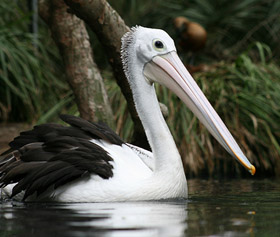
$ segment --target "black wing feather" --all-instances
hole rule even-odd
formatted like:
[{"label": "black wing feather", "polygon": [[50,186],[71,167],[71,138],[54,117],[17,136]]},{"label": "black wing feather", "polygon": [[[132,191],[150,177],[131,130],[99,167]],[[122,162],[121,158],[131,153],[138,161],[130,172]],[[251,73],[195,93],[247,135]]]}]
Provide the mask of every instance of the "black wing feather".
[{"label": "black wing feather", "polygon": [[48,174],[41,176],[39,176],[39,178],[33,181],[26,189],[23,199],[24,200],[29,196],[37,192],[37,195],[41,194],[54,184],[56,181],[63,177],[72,177],[72,174],[73,172],[78,173],[78,177],[81,177],[82,173],[82,171],[72,168],[74,167],[67,166],[65,167],[61,167],[58,169],[52,169]]},{"label": "black wing feather", "polygon": [[78,117],[67,115],[61,115],[61,119],[71,126],[66,126],[55,124],[47,124],[35,126],[32,130],[23,132],[10,143],[11,148],[0,156],[0,188],[12,183],[18,183],[13,187],[12,197],[18,194],[22,191],[26,191],[23,200],[35,193],[39,195],[43,193],[51,187],[55,189],[78,179],[89,177],[90,174],[98,175],[103,178],[107,179],[113,176],[113,167],[109,162],[113,160],[108,153],[101,147],[94,143],[90,142],[91,139],[102,139],[116,145],[121,145],[124,143],[107,125],[94,123],[85,120]]},{"label": "black wing feather", "polygon": [[105,140],[113,144],[120,145],[124,143],[120,137],[104,123],[93,123],[89,121],[80,119],[80,118],[75,116],[69,115],[61,115],[60,118],[65,122],[69,124],[74,127],[76,127],[90,134],[91,134],[92,138]]}]

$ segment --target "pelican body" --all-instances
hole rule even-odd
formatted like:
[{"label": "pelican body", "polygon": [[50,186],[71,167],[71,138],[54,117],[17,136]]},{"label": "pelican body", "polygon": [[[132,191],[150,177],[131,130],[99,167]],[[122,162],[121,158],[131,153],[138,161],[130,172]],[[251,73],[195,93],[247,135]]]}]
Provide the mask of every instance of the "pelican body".
[{"label": "pelican body", "polygon": [[225,149],[254,175],[255,169],[242,152],[232,136],[182,63],[177,54],[174,42],[164,30],[146,28],[138,26],[133,28],[123,36],[121,52],[124,70],[132,91],[136,109],[143,124],[152,152],[147,151],[123,141],[110,129],[106,125],[93,123],[74,116],[66,115],[60,117],[71,126],[66,126],[51,124],[35,126],[33,130],[22,133],[10,143],[11,149],[2,154],[0,161],[0,184],[6,194],[13,198],[20,198],[25,201],[93,202],[110,202],[123,201],[154,200],[174,198],[187,198],[187,183],[180,155],[170,132],[162,115],[154,88],[154,83],[159,83],[173,91],[193,112]]}]

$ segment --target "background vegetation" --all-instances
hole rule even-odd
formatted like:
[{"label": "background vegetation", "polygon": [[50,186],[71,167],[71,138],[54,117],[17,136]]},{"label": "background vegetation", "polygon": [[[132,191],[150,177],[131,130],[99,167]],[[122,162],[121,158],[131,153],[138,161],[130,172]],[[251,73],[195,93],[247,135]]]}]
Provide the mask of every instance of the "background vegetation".
[{"label": "background vegetation", "polygon": [[[70,96],[67,84],[63,80],[62,64],[57,51],[47,31],[46,27],[40,25],[40,30],[38,37],[33,35],[30,31],[32,14],[28,10],[26,2],[20,4],[16,1],[2,0],[0,7],[0,23],[1,27],[0,32],[0,120],[5,121],[26,121],[34,123],[38,121],[45,122],[51,109],[57,108],[61,109],[61,106],[68,103]],[[61,101],[62,96],[66,99]]]},{"label": "background vegetation", "polygon": [[[160,0],[121,0],[117,1],[109,1],[130,26],[137,24],[150,27],[157,27],[165,29],[176,41],[177,37],[173,24],[174,17],[184,16],[193,21],[200,23],[208,32],[208,39],[205,49],[196,55],[195,64],[203,63],[207,68],[194,74],[195,78],[210,101],[238,141],[245,153],[257,167],[257,174],[266,175],[276,175],[280,173],[280,70],[279,66],[280,52],[280,1],[274,0],[252,0],[236,1],[217,0],[213,1],[201,0],[191,0],[187,1],[173,0],[164,1]],[[30,32],[31,13],[27,9],[27,3],[22,0],[21,5],[15,1],[2,0],[0,8],[0,22],[2,26],[0,32],[0,121],[26,121],[34,123],[39,123],[52,120],[61,112],[76,113],[75,105],[72,99],[72,94],[63,79],[62,63],[45,25],[40,20],[39,25],[40,33],[37,41]],[[182,155],[188,176],[208,176],[233,174],[242,175],[244,171],[233,159],[222,159],[227,155],[192,114],[179,101],[175,96],[163,88],[158,87],[160,101],[168,106],[169,110],[168,122]],[[92,39],[95,56],[97,63],[101,69],[109,94],[117,125],[117,132],[128,142],[131,138],[133,125],[126,108],[125,102],[118,88],[113,79],[102,50],[92,32],[90,32]],[[188,52],[179,52],[185,63],[189,63]]]}]

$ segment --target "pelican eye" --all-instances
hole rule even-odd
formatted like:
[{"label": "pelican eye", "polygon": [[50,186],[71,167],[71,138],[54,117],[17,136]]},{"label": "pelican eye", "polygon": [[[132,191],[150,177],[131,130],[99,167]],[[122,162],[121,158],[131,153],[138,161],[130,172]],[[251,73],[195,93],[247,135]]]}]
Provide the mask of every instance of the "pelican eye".
[{"label": "pelican eye", "polygon": [[154,39],[153,42],[153,48],[158,51],[162,51],[165,50],[165,45],[162,41],[158,39]]}]

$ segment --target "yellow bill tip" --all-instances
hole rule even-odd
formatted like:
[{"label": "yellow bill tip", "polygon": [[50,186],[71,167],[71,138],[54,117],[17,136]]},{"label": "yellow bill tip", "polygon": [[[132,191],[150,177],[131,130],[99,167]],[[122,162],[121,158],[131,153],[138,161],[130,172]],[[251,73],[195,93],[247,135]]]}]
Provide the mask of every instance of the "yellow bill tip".
[{"label": "yellow bill tip", "polygon": [[254,175],[256,171],[256,169],[252,164],[249,170],[249,172],[252,174],[250,175]]}]

